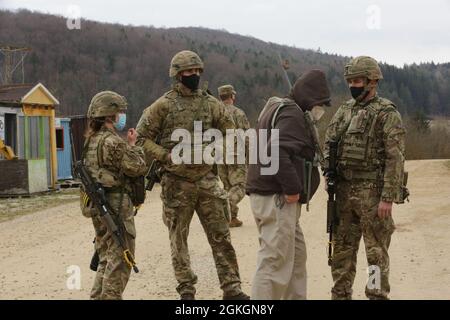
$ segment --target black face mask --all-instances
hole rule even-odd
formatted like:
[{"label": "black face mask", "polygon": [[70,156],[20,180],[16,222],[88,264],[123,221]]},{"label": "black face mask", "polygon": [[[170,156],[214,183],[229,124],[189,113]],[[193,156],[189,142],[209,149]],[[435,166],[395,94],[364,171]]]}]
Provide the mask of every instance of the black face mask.
[{"label": "black face mask", "polygon": [[365,88],[363,87],[350,87],[350,91],[353,98],[356,99],[361,96],[361,95],[363,92]]},{"label": "black face mask", "polygon": [[198,89],[200,78],[201,77],[196,74],[193,74],[189,76],[181,76],[181,83],[192,91],[194,91]]}]

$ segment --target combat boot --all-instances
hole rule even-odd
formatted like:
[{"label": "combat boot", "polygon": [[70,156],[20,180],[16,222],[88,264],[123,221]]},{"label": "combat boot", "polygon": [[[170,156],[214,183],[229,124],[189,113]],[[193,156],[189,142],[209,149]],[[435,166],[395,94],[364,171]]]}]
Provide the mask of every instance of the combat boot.
[{"label": "combat boot", "polygon": [[246,295],[244,292],[240,292],[239,294],[235,295],[229,295],[226,293],[224,293],[223,298],[223,300],[250,300],[250,296]]},{"label": "combat boot", "polygon": [[230,222],[229,225],[230,228],[237,227],[239,227],[243,225],[243,222],[238,219],[239,218],[233,217]]},{"label": "combat boot", "polygon": [[195,300],[195,295],[192,293],[184,293],[180,295],[180,300]]}]

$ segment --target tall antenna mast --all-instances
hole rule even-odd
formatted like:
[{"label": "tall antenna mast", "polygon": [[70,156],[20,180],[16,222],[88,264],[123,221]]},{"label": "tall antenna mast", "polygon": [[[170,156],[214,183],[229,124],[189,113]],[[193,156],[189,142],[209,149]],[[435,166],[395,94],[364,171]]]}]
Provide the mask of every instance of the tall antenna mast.
[{"label": "tall antenna mast", "polygon": [[288,70],[290,66],[289,65],[289,60],[285,59],[283,60],[280,53],[278,51],[278,56],[281,66],[284,71],[284,73],[283,71],[287,83],[290,89],[292,88],[292,84],[289,78],[287,71]]},{"label": "tall antenna mast", "polygon": [[0,71],[0,80],[3,85],[12,84],[14,80],[13,76],[18,67],[20,67],[22,75],[21,81],[23,84],[25,80],[24,67],[24,57],[33,49],[26,47],[4,46],[0,46],[0,51],[3,56],[3,65]]}]

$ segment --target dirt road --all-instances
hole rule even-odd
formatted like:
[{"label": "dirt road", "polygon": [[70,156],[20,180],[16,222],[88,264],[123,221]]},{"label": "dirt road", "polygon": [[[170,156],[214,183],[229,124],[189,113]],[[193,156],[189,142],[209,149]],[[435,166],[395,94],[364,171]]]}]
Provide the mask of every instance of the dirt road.
[{"label": "dirt road", "polygon": [[[88,299],[94,275],[88,267],[93,249],[92,242],[94,233],[90,220],[81,216],[77,201],[69,203],[0,223],[0,299]],[[411,202],[394,208],[394,218],[397,226],[390,249],[392,299],[450,299],[450,168],[447,161],[436,160],[432,161],[412,161],[407,163],[407,169],[410,173],[409,187],[411,192]],[[170,252],[167,231],[161,220],[161,205],[158,187],[151,194],[136,218],[138,236],[136,257],[141,273],[132,275],[124,296],[125,299],[177,299],[176,285],[170,261]],[[325,210],[327,194],[321,189],[313,200],[310,212],[302,212],[301,223],[306,238],[308,253],[308,299],[330,299],[331,277],[326,255]],[[198,276],[197,295],[198,299],[220,299],[221,295],[212,256],[203,231],[196,216],[192,222],[189,240],[192,266]],[[240,218],[244,221],[244,227],[232,229],[232,239],[237,252],[244,291],[250,292],[258,247],[257,232],[249,206],[247,197],[241,204]],[[364,299],[364,287],[367,279],[364,246],[360,245],[359,262],[354,289],[354,299]],[[66,283],[70,275],[67,268],[75,264],[81,268],[81,289],[68,289]]]}]

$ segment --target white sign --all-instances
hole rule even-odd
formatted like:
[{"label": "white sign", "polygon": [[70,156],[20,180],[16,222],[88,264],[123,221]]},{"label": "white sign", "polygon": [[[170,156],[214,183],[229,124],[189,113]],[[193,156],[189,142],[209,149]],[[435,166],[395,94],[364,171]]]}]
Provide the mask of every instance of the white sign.
[{"label": "white sign", "polygon": [[0,139],[4,140],[5,138],[5,123],[4,116],[0,116]]},{"label": "white sign", "polygon": [[56,128],[60,128],[61,126],[61,119],[59,118],[55,118],[55,126]]}]

